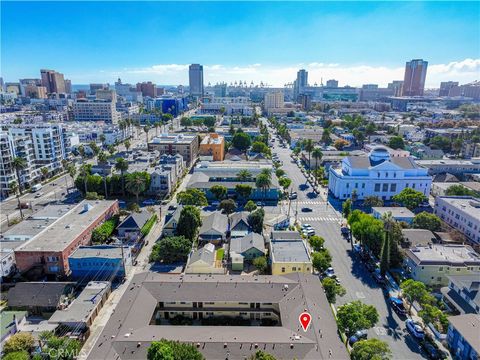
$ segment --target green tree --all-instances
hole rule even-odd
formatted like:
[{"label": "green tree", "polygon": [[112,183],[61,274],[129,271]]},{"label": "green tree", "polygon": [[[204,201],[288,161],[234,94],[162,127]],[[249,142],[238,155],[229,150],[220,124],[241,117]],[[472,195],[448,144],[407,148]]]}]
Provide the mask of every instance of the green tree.
[{"label": "green tree", "polygon": [[322,273],[328,269],[331,265],[332,258],[328,250],[326,249],[322,249],[319,251],[314,251],[312,254],[312,265],[314,269],[320,273]]},{"label": "green tree", "polygon": [[436,215],[425,212],[422,212],[414,216],[413,223],[413,227],[415,228],[424,229],[432,231],[437,231],[441,230],[441,226],[442,224],[440,218]]},{"label": "green tree", "polygon": [[403,295],[405,296],[409,303],[409,313],[414,301],[421,303],[424,298],[428,295],[428,291],[424,283],[410,279],[409,279],[402,282],[400,286],[402,290]]},{"label": "green tree", "polygon": [[257,350],[255,354],[251,355],[249,358],[249,360],[276,360],[276,358],[270,354],[265,352],[261,350]]},{"label": "green tree", "polygon": [[195,241],[198,234],[198,230],[202,224],[202,222],[199,208],[195,206],[191,205],[185,205],[181,211],[176,230],[176,234],[179,236],[183,236],[191,241]]},{"label": "green tree", "polygon": [[422,202],[427,201],[427,197],[422,193],[413,189],[409,188],[405,188],[398,194],[392,197],[392,200],[400,203],[404,206],[411,210],[417,208]]},{"label": "green tree", "polygon": [[263,142],[258,141],[254,141],[252,145],[252,149],[251,150],[256,153],[269,154],[270,154],[270,150],[268,146]]},{"label": "green tree", "polygon": [[146,143],[148,143],[149,139],[149,132],[151,128],[149,125],[145,125],[143,128],[144,131],[146,135]]},{"label": "green tree", "polygon": [[23,212],[19,195],[19,187],[17,182],[15,181],[11,181],[9,184],[9,189],[10,193],[16,194],[15,195],[17,199],[17,204],[20,214],[22,221],[24,217],[23,214]]},{"label": "green tree", "polygon": [[131,146],[131,144],[130,139],[129,141],[128,139],[124,141],[124,145],[125,147],[127,152],[128,152]]},{"label": "green tree", "polygon": [[418,314],[422,319],[425,325],[432,324],[436,327],[436,329],[443,333],[446,333],[448,326],[448,322],[447,315],[441,310],[437,307],[428,303],[422,304],[422,310]]},{"label": "green tree", "polygon": [[290,186],[292,182],[292,180],[286,177],[281,177],[278,181],[280,186],[282,187],[285,192]]},{"label": "green tree", "polygon": [[125,195],[125,173],[128,169],[129,166],[128,161],[123,158],[117,158],[116,161],[115,165],[115,169],[121,173],[122,185],[122,193],[124,197]]},{"label": "green tree", "polygon": [[180,121],[180,125],[184,127],[191,127],[192,125],[193,124],[191,119],[187,117],[182,117]]},{"label": "green tree", "polygon": [[92,151],[95,157],[96,156],[99,154],[100,150],[100,149],[96,143],[97,142],[91,141],[93,142],[90,142],[88,146],[89,146]]},{"label": "green tree", "polygon": [[362,245],[368,247],[372,251],[375,256],[379,256],[381,249],[383,240],[384,226],[382,221],[362,212],[358,210],[354,210],[348,217],[348,223],[350,226],[353,236],[360,241]]},{"label": "green tree", "polygon": [[398,136],[394,136],[390,138],[388,145],[390,147],[393,149],[404,149],[405,147],[404,141],[402,137]]},{"label": "green tree", "polygon": [[337,150],[343,150],[347,145],[348,147],[349,143],[347,140],[341,139],[336,139],[333,145]]},{"label": "green tree", "polygon": [[223,210],[227,215],[232,214],[236,209],[236,205],[234,200],[232,199],[226,199],[221,201],[218,207],[219,210]]},{"label": "green tree", "polygon": [[353,301],[338,308],[337,313],[337,323],[340,330],[346,333],[348,337],[349,337],[359,330],[372,328],[378,321],[379,317],[378,312],[374,306],[365,304],[360,301]]},{"label": "green tree", "polygon": [[324,144],[328,146],[329,145],[332,143],[331,134],[330,130],[328,129],[324,129],[322,135],[321,140]]},{"label": "green tree", "polygon": [[190,188],[178,193],[177,196],[177,200],[179,204],[184,205],[207,206],[208,202],[204,193],[200,190],[194,188]]},{"label": "green tree", "polygon": [[352,211],[352,200],[350,199],[348,199],[344,201],[342,205],[342,214],[345,218],[349,218],[348,217]]},{"label": "green tree", "polygon": [[391,359],[391,351],[387,343],[375,338],[371,338],[373,339],[362,340],[355,343],[351,352],[350,356],[352,360],[386,360]]},{"label": "green tree", "polygon": [[166,237],[157,242],[153,247],[150,256],[150,261],[157,261],[167,263],[183,262],[187,260],[189,254],[192,248],[192,242],[188,239],[183,236],[169,236],[171,237]]},{"label": "green tree", "polygon": [[42,167],[40,170],[42,174],[42,178],[45,179],[46,179],[47,176],[49,172],[49,169],[46,167]]},{"label": "green tree", "polygon": [[322,251],[322,248],[323,250],[325,240],[321,237],[316,235],[314,235],[310,237],[308,241],[312,249],[317,252]]},{"label": "green tree", "polygon": [[371,196],[366,196],[364,199],[363,204],[364,206],[369,208],[374,207],[382,207],[384,204],[383,200],[377,196],[373,195]]},{"label": "green tree", "polygon": [[449,138],[441,136],[436,136],[429,140],[429,146],[433,149],[440,149],[445,152],[449,152],[451,148],[451,142]]},{"label": "green tree", "polygon": [[238,181],[242,182],[246,182],[251,180],[252,179],[252,175],[248,170],[244,169],[242,170],[241,170],[237,173],[237,177]]},{"label": "green tree", "polygon": [[256,187],[262,190],[263,192],[263,196],[265,202],[266,197],[266,193],[267,191],[270,187],[272,183],[271,178],[267,175],[263,173],[262,173],[256,177]]},{"label": "green tree", "polygon": [[303,147],[306,152],[307,152],[308,156],[308,169],[311,170],[311,155],[315,147],[312,139],[306,139],[303,143]]},{"label": "green tree", "polygon": [[180,342],[163,339],[159,341],[153,341],[147,351],[147,359],[150,360],[204,360],[203,356],[197,349],[194,345]]},{"label": "green tree", "polygon": [[7,339],[3,347],[3,351],[5,354],[24,351],[30,352],[33,348],[35,343],[35,339],[30,333],[22,332],[18,332]]},{"label": "green tree", "polygon": [[87,164],[82,164],[80,168],[79,174],[79,178],[83,180],[84,190],[84,195],[86,195],[88,191],[88,178],[90,174],[91,170],[91,166]]},{"label": "green tree", "polygon": [[106,152],[102,151],[98,154],[98,159],[97,157],[98,163],[103,163],[103,164],[107,163],[107,161],[108,157]]},{"label": "green tree", "polygon": [[21,179],[20,172],[25,169],[26,169],[27,165],[27,161],[26,160],[22,158],[17,156],[12,159],[11,165],[15,171],[17,179],[18,189],[18,190],[21,196],[23,193],[23,183]]},{"label": "green tree", "polygon": [[279,169],[276,170],[275,173],[277,177],[277,178],[281,178],[282,177],[286,174],[284,170],[279,168]]},{"label": "green tree", "polygon": [[237,131],[233,137],[232,141],[232,145],[238,150],[244,152],[251,146],[251,139],[250,135],[246,134],[247,133]]},{"label": "green tree", "polygon": [[126,190],[130,193],[134,195],[135,195],[137,203],[139,200],[139,195],[144,192],[147,188],[147,182],[144,176],[143,177],[141,173],[136,172],[136,173],[129,174],[127,177],[126,184]]},{"label": "green tree", "polygon": [[257,206],[254,201],[250,200],[245,204],[244,209],[246,211],[251,212],[257,209]]},{"label": "green tree", "polygon": [[268,267],[268,266],[266,258],[266,257],[262,256],[255,258],[252,263],[258,271],[259,269],[260,274],[265,274]]},{"label": "green tree", "polygon": [[17,352],[13,352],[9,353],[2,357],[3,360],[29,360],[31,359],[30,354],[26,351],[15,351]]},{"label": "green tree", "polygon": [[327,299],[330,303],[335,303],[336,301],[336,296],[343,296],[346,294],[346,290],[341,285],[337,284],[336,280],[329,277],[325,277],[322,281],[322,285],[324,289]]},{"label": "green tree", "polygon": [[445,192],[446,195],[451,196],[467,196],[480,197],[480,193],[476,191],[469,189],[466,187],[462,185],[458,184],[459,185],[452,185],[447,188]]},{"label": "green tree", "polygon": [[235,187],[235,191],[238,196],[243,199],[248,199],[248,198],[251,194],[253,190],[252,186],[244,184],[237,184]]},{"label": "green tree", "polygon": [[263,224],[265,212],[262,208],[259,208],[249,214],[247,219],[248,223],[252,229],[252,231],[261,234],[263,229]]},{"label": "green tree", "polygon": [[220,185],[215,185],[210,188],[210,192],[214,195],[217,200],[221,200],[225,198],[227,195],[227,191],[228,191],[227,187]]}]

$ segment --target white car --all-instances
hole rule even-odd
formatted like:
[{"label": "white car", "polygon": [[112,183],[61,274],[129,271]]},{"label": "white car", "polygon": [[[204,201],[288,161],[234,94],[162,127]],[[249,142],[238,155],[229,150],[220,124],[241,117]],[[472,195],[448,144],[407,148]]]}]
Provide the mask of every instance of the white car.
[{"label": "white car", "polygon": [[305,236],[314,236],[315,234],[315,230],[311,228],[309,229],[307,229],[303,230],[302,234]]},{"label": "white car", "polygon": [[305,223],[301,225],[302,229],[311,228],[313,227],[309,224],[307,223]]}]

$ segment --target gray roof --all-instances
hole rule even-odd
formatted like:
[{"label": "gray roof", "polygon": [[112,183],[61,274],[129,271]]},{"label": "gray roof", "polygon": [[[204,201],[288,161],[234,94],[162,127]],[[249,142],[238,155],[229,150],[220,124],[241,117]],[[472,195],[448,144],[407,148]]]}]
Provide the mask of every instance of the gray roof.
[{"label": "gray roof", "polygon": [[196,250],[192,252],[192,253],[189,260],[189,265],[193,264],[199,261],[201,261],[207,264],[213,265],[215,260],[215,248],[213,244],[208,244],[201,248]]},{"label": "gray roof", "polygon": [[271,239],[272,241],[283,240],[302,240],[302,238],[299,232],[297,231],[272,231],[271,234]]},{"label": "gray roof", "polygon": [[97,258],[120,259],[122,258],[122,249],[120,246],[108,245],[97,245],[95,246],[81,246],[72,253],[68,258],[77,259],[90,258],[94,257]]},{"label": "gray roof", "polygon": [[381,215],[389,213],[391,213],[392,217],[397,218],[412,218],[416,215],[406,207],[373,207],[372,210],[377,212]]},{"label": "gray roof", "polygon": [[[190,343],[199,343],[199,351],[208,359],[218,359],[225,358],[228,351],[230,359],[242,359],[250,356],[258,349],[264,350],[279,359],[329,359],[329,348],[334,359],[348,359],[348,354],[341,340],[337,334],[337,328],[329,305],[318,278],[312,275],[298,273],[281,276],[200,275],[168,275],[149,272],[135,275],[89,355],[88,359],[145,359],[147,349],[152,341],[162,338]],[[272,327],[252,326],[247,328],[239,326],[196,326],[150,325],[153,313],[158,303],[171,301],[200,302],[248,302],[273,303],[277,305],[281,316],[281,325]],[[298,316],[305,310],[309,312],[314,320],[306,333],[300,327]],[[317,336],[321,329],[323,337]]]},{"label": "gray roof", "polygon": [[265,244],[263,236],[259,234],[252,232],[245,236],[240,238],[232,238],[230,242],[230,250],[235,252],[241,254],[247,251],[252,248],[255,248],[264,253],[265,253]]},{"label": "gray roof", "polygon": [[471,346],[477,354],[480,353],[480,338],[479,334],[480,326],[480,315],[476,314],[463,314],[465,315],[451,316],[447,319],[452,325]]},{"label": "gray roof", "polygon": [[436,238],[434,234],[430,230],[420,229],[402,229],[402,234],[404,239],[411,244],[412,247],[417,246],[423,246],[435,242]]},{"label": "gray roof", "polygon": [[118,228],[135,228],[141,229],[145,224],[153,215],[153,214],[148,211],[144,209],[143,209],[139,212],[133,212],[122,221],[123,222],[118,225]]},{"label": "gray roof", "polygon": [[106,292],[109,291],[111,284],[107,281],[90,281],[76,299],[65,309],[55,311],[48,321],[51,323],[76,323],[87,322],[93,312],[98,306]]},{"label": "gray roof", "polygon": [[202,226],[200,227],[199,234],[200,236],[204,233],[214,230],[218,232],[223,234],[227,231],[228,225],[228,217],[219,211],[216,211],[202,218]]},{"label": "gray roof", "polygon": [[[364,169],[376,166],[384,162],[372,162],[369,156],[349,156],[347,158],[353,169],[354,168],[359,168]],[[391,157],[390,160],[386,160],[404,169],[415,169],[419,167],[411,157]]]},{"label": "gray roof", "polygon": [[272,261],[276,263],[280,263],[284,262],[289,263],[311,263],[310,254],[309,256],[308,250],[303,240],[273,240],[269,243],[271,244],[271,249]]},{"label": "gray roof", "polygon": [[15,287],[11,288],[8,293],[8,305],[11,307],[56,307],[60,301],[62,296],[69,291],[67,289],[74,283],[68,282],[20,282],[15,285]]},{"label": "gray roof", "polygon": [[[449,281],[455,285],[456,287],[460,289],[460,293],[462,294],[461,299],[466,302],[465,299],[473,302],[476,306],[480,307],[480,274],[476,274],[468,275],[452,275],[448,276]],[[479,311],[475,309],[471,309],[474,313]]]},{"label": "gray roof", "polygon": [[248,224],[248,220],[249,212],[243,211],[239,212],[236,212],[230,215],[230,219],[231,229],[234,229],[236,225],[243,220],[244,222]]}]

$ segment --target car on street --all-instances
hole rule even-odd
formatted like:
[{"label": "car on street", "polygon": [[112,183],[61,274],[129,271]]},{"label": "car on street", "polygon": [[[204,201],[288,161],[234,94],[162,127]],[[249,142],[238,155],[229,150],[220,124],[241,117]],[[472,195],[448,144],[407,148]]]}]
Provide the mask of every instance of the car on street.
[{"label": "car on street", "polygon": [[30,203],[26,202],[20,202],[18,206],[17,204],[17,208],[20,209],[28,209],[30,207]]},{"label": "car on street", "polygon": [[406,310],[403,303],[402,299],[395,297],[390,297],[389,301],[394,311],[400,316],[405,316],[406,314]]},{"label": "car on street", "polygon": [[301,211],[304,212],[310,212],[314,211],[310,208],[308,207],[305,207],[301,208]]},{"label": "car on street", "polygon": [[177,206],[175,205],[170,205],[168,208],[169,211],[173,211],[177,209]]},{"label": "car on street", "polygon": [[365,329],[361,330],[359,330],[353,335],[349,338],[349,342],[351,346],[357,342],[361,340],[362,340],[366,339],[368,335],[368,331]]},{"label": "car on street", "polygon": [[297,198],[298,196],[297,192],[293,192],[289,195],[289,199],[292,200],[298,199]]},{"label": "car on street", "polygon": [[326,270],[325,270],[324,274],[329,277],[330,277],[335,274],[334,268],[332,267],[330,267]]},{"label": "car on street", "polygon": [[412,335],[413,337],[417,339],[422,340],[425,338],[425,334],[422,328],[418,323],[411,319],[407,319],[405,324],[407,329]]},{"label": "car on street", "polygon": [[306,229],[302,231],[302,234],[305,236],[314,236],[315,234],[315,230],[312,228],[308,228],[310,229]]},{"label": "car on street", "polygon": [[432,343],[430,341],[424,340],[421,344],[422,347],[429,359],[434,360],[443,360],[448,358],[448,356],[441,350]]},{"label": "car on street", "polygon": [[375,269],[375,271],[373,273],[374,280],[380,285],[384,285],[385,284],[385,280],[384,276],[381,275],[380,269]]},{"label": "car on street", "polygon": [[156,204],[156,201],[153,199],[149,199],[145,200],[141,203],[145,206],[152,206]]},{"label": "car on street", "polygon": [[308,229],[313,227],[309,224],[307,223],[306,223],[305,223],[301,225],[301,227],[303,230]]},{"label": "car on street", "polygon": [[255,204],[258,206],[263,206],[266,204],[264,202],[260,201],[259,201]]},{"label": "car on street", "polygon": [[358,254],[359,253],[360,253],[362,249],[361,250],[361,245],[359,244],[354,244],[353,247],[353,252]]},{"label": "car on street", "polygon": [[350,230],[349,230],[348,226],[344,225],[341,228],[341,232],[342,236],[348,238],[350,234]]}]

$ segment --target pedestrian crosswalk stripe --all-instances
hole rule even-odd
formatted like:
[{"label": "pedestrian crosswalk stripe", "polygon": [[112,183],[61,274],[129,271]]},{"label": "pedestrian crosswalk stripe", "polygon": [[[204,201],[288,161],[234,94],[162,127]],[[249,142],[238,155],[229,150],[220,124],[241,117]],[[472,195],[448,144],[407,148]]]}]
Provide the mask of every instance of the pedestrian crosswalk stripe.
[{"label": "pedestrian crosswalk stripe", "polygon": [[299,217],[300,220],[305,221],[340,221],[341,219],[342,218],[332,217]]},{"label": "pedestrian crosswalk stripe", "polygon": [[[326,201],[298,201],[298,204],[301,205],[325,205],[326,203]],[[294,202],[296,203],[294,199],[292,202]]]}]

